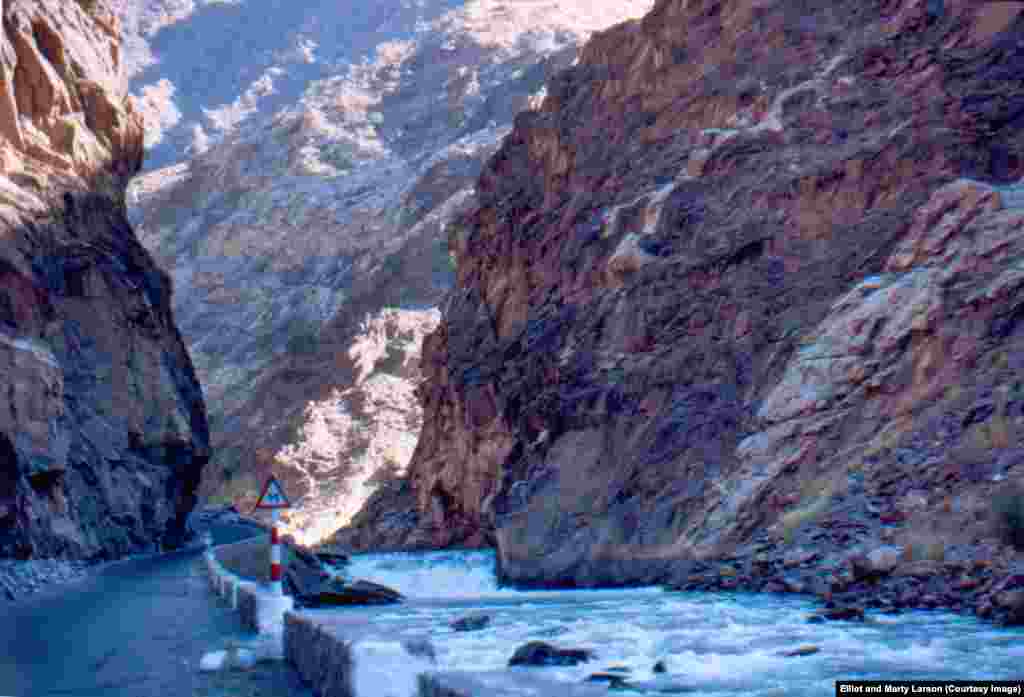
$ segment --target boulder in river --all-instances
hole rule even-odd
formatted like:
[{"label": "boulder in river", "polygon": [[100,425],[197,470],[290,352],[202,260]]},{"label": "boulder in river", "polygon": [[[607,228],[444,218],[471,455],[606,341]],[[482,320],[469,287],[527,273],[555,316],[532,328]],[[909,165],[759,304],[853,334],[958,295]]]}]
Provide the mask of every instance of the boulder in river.
[{"label": "boulder in river", "polygon": [[310,569],[304,566],[290,566],[283,575],[282,580],[284,593],[300,599],[315,594],[322,582],[329,578],[327,574],[318,569]]},{"label": "boulder in river", "polygon": [[412,656],[416,656],[424,658],[432,662],[436,662],[436,651],[434,645],[428,638],[422,637],[416,637],[402,641],[402,647]]},{"label": "boulder in river", "polygon": [[598,672],[588,676],[584,681],[590,683],[605,683],[612,689],[617,689],[628,688],[629,684],[627,678],[621,674],[606,672]]},{"label": "boulder in river", "polygon": [[593,656],[593,652],[585,649],[561,649],[541,641],[531,641],[519,647],[509,661],[510,666],[520,665],[539,666],[569,666],[590,660]]},{"label": "boulder in river", "polygon": [[799,646],[793,649],[780,652],[779,655],[785,657],[795,657],[811,655],[819,652],[820,648],[815,645],[808,644]]},{"label": "boulder in river", "polygon": [[820,623],[829,620],[837,621],[838,620],[864,620],[864,609],[854,606],[839,607],[827,608],[809,616],[807,621],[813,623]]},{"label": "boulder in river", "polygon": [[293,558],[293,563],[300,563],[312,568],[322,568],[321,561],[316,554],[300,544],[290,535],[286,535],[281,540]]},{"label": "boulder in river", "polygon": [[282,577],[284,592],[297,598],[301,598],[315,594],[323,582],[327,580],[330,576],[322,567],[317,558],[310,559],[308,555],[296,554],[291,559]]},{"label": "boulder in river", "polygon": [[474,613],[457,619],[450,624],[451,628],[456,631],[473,631],[482,629],[488,625],[492,619],[491,616],[483,613]]},{"label": "boulder in river", "polygon": [[315,555],[320,562],[328,565],[338,567],[346,565],[349,561],[349,557],[346,555],[338,553],[316,552]]},{"label": "boulder in river", "polygon": [[392,604],[401,602],[404,598],[399,592],[386,586],[363,580],[359,580],[349,583],[339,578],[332,578],[323,582],[314,594],[309,595],[303,598],[303,602],[312,606],[331,606]]}]

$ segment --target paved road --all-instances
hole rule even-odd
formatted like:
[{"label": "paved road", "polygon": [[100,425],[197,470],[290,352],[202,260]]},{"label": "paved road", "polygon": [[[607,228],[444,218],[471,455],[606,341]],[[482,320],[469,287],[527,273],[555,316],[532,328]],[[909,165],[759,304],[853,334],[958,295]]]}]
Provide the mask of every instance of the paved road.
[{"label": "paved road", "polygon": [[[189,549],[168,554],[113,563],[100,568],[85,580],[54,588],[7,607],[0,621],[0,697],[171,697],[221,694],[214,676],[198,673],[198,663],[204,652],[223,648],[229,639],[247,637],[235,614],[212,596],[200,571],[201,549]],[[212,530],[215,544],[234,542],[263,532],[243,525],[217,525]],[[260,694],[288,697],[295,692],[280,684],[274,689],[266,684]],[[265,682],[287,682],[287,671],[280,665]]]}]

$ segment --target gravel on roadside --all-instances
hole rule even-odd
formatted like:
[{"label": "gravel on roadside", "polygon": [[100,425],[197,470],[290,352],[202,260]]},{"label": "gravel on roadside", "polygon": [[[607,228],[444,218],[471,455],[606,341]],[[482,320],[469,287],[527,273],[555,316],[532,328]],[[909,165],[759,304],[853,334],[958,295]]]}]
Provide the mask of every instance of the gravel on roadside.
[{"label": "gravel on roadside", "polygon": [[56,559],[42,559],[22,560],[0,559],[0,602],[11,602],[25,598],[54,585],[72,582],[83,579],[94,564],[84,561],[72,561]]}]

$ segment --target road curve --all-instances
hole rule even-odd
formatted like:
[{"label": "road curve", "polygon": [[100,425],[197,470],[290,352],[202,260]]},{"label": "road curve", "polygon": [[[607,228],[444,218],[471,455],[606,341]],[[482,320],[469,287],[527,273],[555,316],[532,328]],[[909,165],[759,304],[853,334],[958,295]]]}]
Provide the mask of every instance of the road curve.
[{"label": "road curve", "polygon": [[[175,552],[111,563],[97,570],[81,581],[62,585],[6,607],[0,621],[0,697],[194,697],[202,681],[196,669],[204,652],[223,648],[226,639],[246,636],[235,614],[209,593],[204,576],[198,572],[202,549],[192,548]],[[221,524],[210,527],[215,544],[225,544],[265,533],[248,525]]]}]

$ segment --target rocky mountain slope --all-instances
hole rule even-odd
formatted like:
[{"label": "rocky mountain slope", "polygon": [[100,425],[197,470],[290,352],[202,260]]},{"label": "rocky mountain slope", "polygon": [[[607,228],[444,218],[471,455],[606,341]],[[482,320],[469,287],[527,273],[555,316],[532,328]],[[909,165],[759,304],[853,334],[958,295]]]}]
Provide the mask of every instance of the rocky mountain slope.
[{"label": "rocky mountain slope", "polygon": [[[708,565],[692,583],[759,588],[840,588],[851,582],[846,557],[890,544],[898,562],[940,564],[920,576],[951,574],[968,589],[984,584],[960,575],[972,563],[1006,569],[1023,560],[992,522],[1023,525],[1024,494],[1012,484],[1024,478],[1024,266],[1024,3],[902,0],[841,2],[660,0],[644,18],[599,33],[583,48],[579,63],[552,77],[540,109],[522,113],[477,182],[475,207],[449,228],[458,263],[456,288],[422,354],[424,426],[405,482],[380,492],[335,541],[355,547],[496,543],[504,579],[522,583],[585,585],[688,578],[679,560],[733,560],[733,566]],[[873,557],[888,572],[891,553]]]},{"label": "rocky mountain slope", "polygon": [[246,125],[248,121],[296,104],[310,83],[344,74],[349,65],[372,55],[377,44],[395,40],[408,40],[447,11],[463,3],[458,0],[416,0],[373,2],[338,0],[114,0],[125,29],[125,62],[133,93],[148,121],[146,169],[156,169],[186,160]]},{"label": "rocky mountain slope", "polygon": [[[440,305],[454,278],[445,229],[448,219],[474,205],[474,183],[519,110],[538,104],[544,81],[574,61],[577,47],[592,31],[650,9],[650,2],[590,3],[476,0],[465,3],[375,3],[372,10],[344,3],[297,3],[290,21],[301,26],[286,40],[311,47],[299,68],[290,58],[267,54],[274,92],[247,103],[245,118],[210,141],[187,162],[146,173],[133,184],[129,205],[143,241],[176,280],[175,312],[190,346],[211,412],[214,464],[203,490],[251,503],[266,472],[276,471],[297,503],[287,527],[300,541],[315,541],[345,524],[379,482],[404,472],[422,421],[414,389],[420,380],[419,351],[424,337],[438,326]],[[155,77],[164,64],[174,74],[195,59],[197,41],[221,42],[222,32],[199,32],[198,12],[178,22],[179,34],[154,34]],[[330,35],[351,11],[367,26],[353,45],[346,34]],[[230,11],[251,15],[257,6],[240,3]],[[249,36],[257,45],[288,33]],[[300,95],[281,107],[280,100],[297,89]]]},{"label": "rocky mountain slope", "polygon": [[141,168],[144,124],[129,100],[121,69],[119,20],[103,1],[10,0],[3,5],[0,86],[0,404],[0,556],[104,558],[180,544],[209,447],[204,405],[188,354],[174,323],[171,307],[171,282],[137,241],[127,219],[124,198],[127,180]]}]

